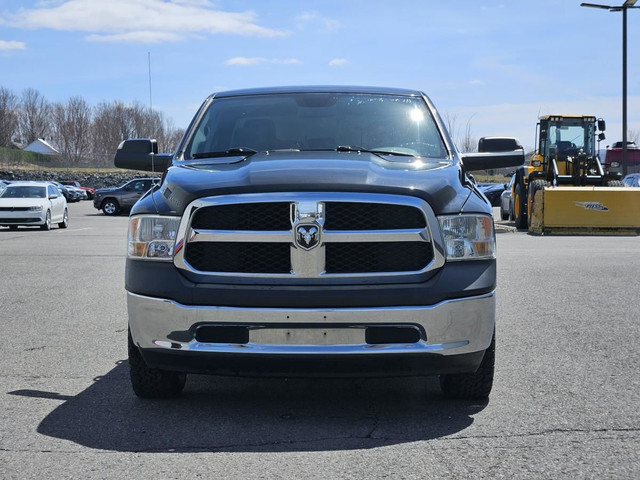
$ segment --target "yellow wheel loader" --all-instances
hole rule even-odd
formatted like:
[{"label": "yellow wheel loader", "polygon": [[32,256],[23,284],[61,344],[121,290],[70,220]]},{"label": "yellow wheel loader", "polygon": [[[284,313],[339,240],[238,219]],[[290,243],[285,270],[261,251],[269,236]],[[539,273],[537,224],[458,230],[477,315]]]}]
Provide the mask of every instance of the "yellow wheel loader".
[{"label": "yellow wheel loader", "polygon": [[605,121],[592,116],[564,115],[546,115],[539,118],[536,131],[537,149],[527,164],[516,170],[516,178],[512,187],[513,209],[516,227],[537,234],[640,234],[640,189],[623,186],[620,173],[605,172],[596,151],[596,143],[604,139]]}]

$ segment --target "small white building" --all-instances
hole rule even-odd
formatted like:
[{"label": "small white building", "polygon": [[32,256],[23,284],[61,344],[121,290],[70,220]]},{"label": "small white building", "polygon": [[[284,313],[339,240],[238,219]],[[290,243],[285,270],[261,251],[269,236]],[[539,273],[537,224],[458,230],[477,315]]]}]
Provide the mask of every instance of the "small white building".
[{"label": "small white building", "polygon": [[60,155],[61,153],[54,147],[43,139],[37,139],[32,142],[23,149],[24,151],[28,151],[48,155]]}]

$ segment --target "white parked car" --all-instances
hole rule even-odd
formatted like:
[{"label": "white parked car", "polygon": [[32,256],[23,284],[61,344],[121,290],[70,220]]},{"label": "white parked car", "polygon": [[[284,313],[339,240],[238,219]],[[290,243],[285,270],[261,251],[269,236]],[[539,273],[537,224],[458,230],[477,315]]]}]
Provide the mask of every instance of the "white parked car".
[{"label": "white parked car", "polygon": [[15,229],[19,226],[39,226],[44,230],[50,230],[52,223],[57,223],[60,228],[68,228],[68,212],[66,200],[59,190],[53,184],[46,182],[12,182],[0,194],[0,226],[7,226],[11,229]]}]

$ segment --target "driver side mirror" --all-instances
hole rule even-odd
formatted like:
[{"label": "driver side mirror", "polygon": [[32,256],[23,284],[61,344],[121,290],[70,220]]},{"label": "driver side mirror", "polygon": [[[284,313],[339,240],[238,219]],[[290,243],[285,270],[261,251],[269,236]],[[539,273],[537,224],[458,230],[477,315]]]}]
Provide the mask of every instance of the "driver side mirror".
[{"label": "driver side mirror", "polygon": [[156,140],[152,139],[131,139],[120,142],[114,158],[114,163],[117,168],[122,168],[136,170],[158,172],[163,172],[167,169],[171,162],[172,154],[158,154],[158,145]]}]

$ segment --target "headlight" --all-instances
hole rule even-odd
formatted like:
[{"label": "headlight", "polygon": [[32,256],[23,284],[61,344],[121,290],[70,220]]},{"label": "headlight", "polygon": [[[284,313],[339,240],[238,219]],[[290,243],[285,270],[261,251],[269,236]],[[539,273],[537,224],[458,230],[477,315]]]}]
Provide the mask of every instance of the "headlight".
[{"label": "headlight", "polygon": [[132,217],[129,222],[128,241],[128,249],[127,254],[128,258],[155,260],[172,260],[176,236],[180,221],[180,217],[155,216],[147,215],[149,216],[142,216]]},{"label": "headlight", "polygon": [[444,241],[446,256],[448,261],[483,259],[488,259],[495,258],[495,237],[492,218],[488,216],[480,215],[457,215],[453,216],[445,216],[439,217],[440,224]]},{"label": "headlight", "polygon": [[39,206],[30,206],[28,210],[28,211],[33,212],[39,212],[43,211],[43,206],[41,205],[37,205]]}]

